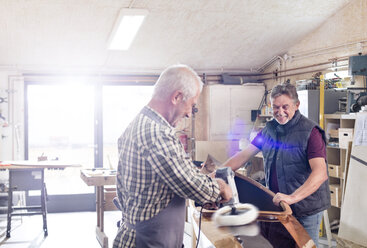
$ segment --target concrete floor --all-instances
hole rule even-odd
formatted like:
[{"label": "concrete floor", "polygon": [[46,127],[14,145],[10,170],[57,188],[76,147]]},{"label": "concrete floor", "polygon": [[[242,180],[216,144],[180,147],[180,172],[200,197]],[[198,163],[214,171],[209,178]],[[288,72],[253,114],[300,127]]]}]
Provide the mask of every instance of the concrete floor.
[{"label": "concrete floor", "polygon": [[336,241],[334,240],[331,241],[331,247],[328,246],[328,242],[326,238],[322,237],[320,237],[319,240],[319,244],[318,248],[336,248],[337,246]]},{"label": "concrete floor", "polygon": [[[0,215],[0,244],[1,248],[57,248],[62,247],[79,248],[83,247],[94,248],[101,248],[95,236],[96,216],[96,212],[76,212],[74,213],[64,213],[48,214],[47,219],[49,235],[45,238],[42,229],[42,216],[31,216],[15,217],[12,222],[12,228],[11,237],[8,239],[5,238],[6,223],[6,215]],[[112,247],[112,243],[117,231],[116,223],[119,219],[120,213],[116,211],[105,212],[105,232],[109,238],[109,247]],[[185,229],[184,242],[185,248],[192,248],[191,231],[191,225],[186,223]],[[319,248],[324,248],[328,247],[326,238],[320,238]],[[332,247],[336,247],[335,241],[332,241]]]},{"label": "concrete floor", "polygon": [[[45,238],[43,234],[42,223],[42,218],[40,215],[36,216],[30,216],[16,217],[12,224],[11,237],[7,239],[3,236],[0,242],[0,246],[5,248],[38,247],[47,248],[56,247],[78,247],[101,248],[95,236],[96,216],[96,212],[79,212],[77,213],[72,213],[50,214],[47,215],[48,232],[49,235]],[[119,218],[119,212],[105,212],[105,231],[109,238],[109,246],[112,247],[112,241],[117,230],[116,223]],[[6,222],[1,226],[6,226]]]},{"label": "concrete floor", "polygon": [[[6,215],[0,215],[0,248],[57,248],[61,247],[80,248],[84,247],[93,248],[101,248],[101,247],[95,236],[96,216],[96,212],[76,212],[74,213],[65,213],[47,214],[48,231],[49,235],[45,238],[43,234],[42,225],[42,216],[33,216],[13,217],[12,226],[11,237],[7,239],[5,237],[6,223]],[[117,231],[117,227],[116,224],[120,217],[120,213],[116,211],[105,212],[105,232],[109,239],[109,247],[112,247],[112,243]],[[191,232],[190,228],[186,228],[185,232],[184,245],[189,248],[191,247]]]}]

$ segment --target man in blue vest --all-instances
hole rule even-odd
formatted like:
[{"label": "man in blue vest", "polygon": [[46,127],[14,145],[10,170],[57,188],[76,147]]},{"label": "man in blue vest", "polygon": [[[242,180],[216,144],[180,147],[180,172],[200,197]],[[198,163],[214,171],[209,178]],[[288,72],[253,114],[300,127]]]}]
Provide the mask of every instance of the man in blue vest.
[{"label": "man in blue vest", "polygon": [[265,181],[267,187],[275,193],[273,201],[277,206],[281,201],[285,202],[291,206],[293,214],[304,227],[317,246],[318,242],[318,233],[323,211],[330,207],[330,195],[327,170],[325,140],[325,136],[324,132],[316,123],[302,115],[298,109],[300,104],[295,86],[288,84],[276,85],[272,90],[270,98],[272,106],[274,119],[268,122],[265,127],[255,138],[247,148],[236,154],[224,164],[230,167],[235,171],[259,152],[262,151],[264,159]]}]

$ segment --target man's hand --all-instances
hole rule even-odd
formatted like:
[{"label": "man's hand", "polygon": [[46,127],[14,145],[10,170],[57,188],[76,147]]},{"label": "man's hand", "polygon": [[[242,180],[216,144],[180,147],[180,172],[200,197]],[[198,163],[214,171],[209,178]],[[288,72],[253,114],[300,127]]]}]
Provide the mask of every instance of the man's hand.
[{"label": "man's hand", "polygon": [[227,202],[233,197],[232,191],[229,185],[225,183],[225,181],[219,178],[214,179],[218,182],[220,189],[220,195],[222,199],[220,202],[220,203]]},{"label": "man's hand", "polygon": [[215,203],[207,203],[203,205],[203,208],[209,210],[218,210],[218,205]]},{"label": "man's hand", "polygon": [[274,196],[273,201],[273,203],[278,206],[279,206],[280,202],[282,201],[288,204],[289,205],[293,204],[294,202],[295,204],[295,200],[293,196],[291,195],[287,195],[282,193],[278,193]]}]

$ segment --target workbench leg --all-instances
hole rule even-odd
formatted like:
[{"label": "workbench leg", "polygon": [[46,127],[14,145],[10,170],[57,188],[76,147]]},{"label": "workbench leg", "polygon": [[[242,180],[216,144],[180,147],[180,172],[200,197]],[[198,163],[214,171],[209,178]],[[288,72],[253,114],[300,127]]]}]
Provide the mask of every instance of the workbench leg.
[{"label": "workbench leg", "polygon": [[[13,193],[11,180],[9,180],[8,198],[8,203],[7,220],[7,228],[6,237],[8,238],[10,237],[11,227],[11,223],[12,207],[12,195]],[[9,173],[11,173],[10,171]]]},{"label": "workbench leg", "polygon": [[96,201],[97,219],[97,223],[96,232],[97,238],[102,247],[103,248],[108,248],[108,237],[105,235],[104,230],[104,186],[96,186]]},{"label": "workbench leg", "polygon": [[47,212],[46,197],[46,187],[44,183],[43,182],[43,186],[41,190],[41,205],[43,220],[43,226],[44,236],[48,236],[47,222],[47,218],[46,216]]},{"label": "workbench leg", "polygon": [[97,227],[100,227],[100,199],[99,201],[100,195],[99,197],[100,193],[100,186],[96,186],[96,204],[97,220]]},{"label": "workbench leg", "polygon": [[328,213],[327,210],[324,210],[323,214],[324,224],[326,230],[326,234],[328,243],[328,247],[330,248],[332,247],[331,240],[332,237],[331,232],[330,226]]},{"label": "workbench leg", "polygon": [[97,225],[103,233],[104,229],[104,191],[104,186],[97,186],[96,189],[96,201],[97,219]]},{"label": "workbench leg", "polygon": [[101,232],[104,232],[104,204],[105,206],[104,199],[104,186],[101,186],[100,189],[100,226]]}]

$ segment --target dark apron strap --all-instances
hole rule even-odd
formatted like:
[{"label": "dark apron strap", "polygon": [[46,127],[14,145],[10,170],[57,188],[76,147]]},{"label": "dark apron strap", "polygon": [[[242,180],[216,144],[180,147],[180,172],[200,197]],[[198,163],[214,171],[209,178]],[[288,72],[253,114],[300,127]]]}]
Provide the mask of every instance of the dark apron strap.
[{"label": "dark apron strap", "polygon": [[164,248],[181,248],[183,243],[184,228],[185,222],[185,199],[175,195],[167,207],[160,211],[157,215],[152,218],[148,220],[137,223],[134,227],[126,223],[128,227],[131,227],[136,230],[136,247],[143,248],[153,248],[157,247]]}]

